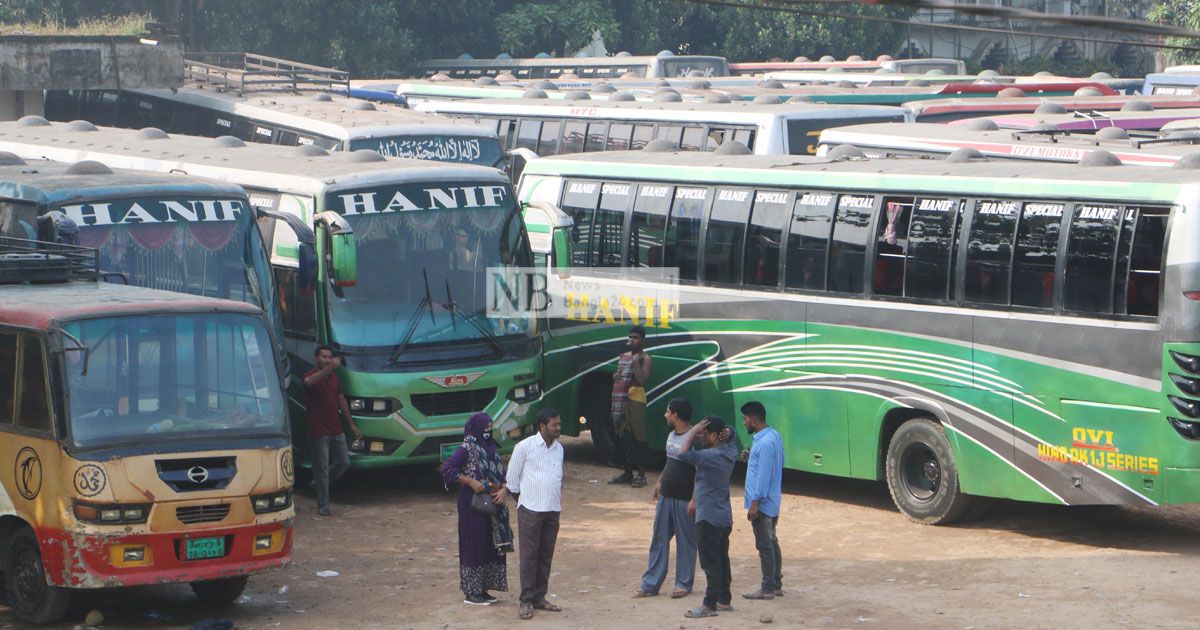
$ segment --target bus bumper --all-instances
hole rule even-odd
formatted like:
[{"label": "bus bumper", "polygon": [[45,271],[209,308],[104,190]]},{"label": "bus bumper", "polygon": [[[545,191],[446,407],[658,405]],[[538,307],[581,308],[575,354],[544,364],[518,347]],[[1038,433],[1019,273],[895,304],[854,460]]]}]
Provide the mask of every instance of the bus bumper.
[{"label": "bus bumper", "polygon": [[[200,581],[248,575],[286,566],[290,561],[293,529],[291,520],[259,525],[161,534],[113,534],[42,529],[37,532],[48,580],[56,586],[82,589]],[[224,538],[224,556],[195,560],[184,560],[185,539]],[[141,560],[137,559],[137,549],[142,549]]]}]

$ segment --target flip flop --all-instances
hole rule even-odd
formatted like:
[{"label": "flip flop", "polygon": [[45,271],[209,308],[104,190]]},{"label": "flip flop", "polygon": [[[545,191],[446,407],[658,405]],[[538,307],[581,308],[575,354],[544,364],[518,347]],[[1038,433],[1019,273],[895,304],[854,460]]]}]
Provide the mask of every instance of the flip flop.
[{"label": "flip flop", "polygon": [[718,616],[716,611],[708,610],[702,607],[698,607],[685,612],[685,618],[705,618]]},{"label": "flip flop", "polygon": [[540,610],[552,612],[561,612],[563,609],[548,601],[542,600],[544,601],[538,602],[533,604],[533,608]]},{"label": "flip flop", "polygon": [[671,598],[676,599],[686,597],[690,595],[690,591],[683,589],[674,589],[671,594]]},{"label": "flip flop", "polygon": [[528,620],[532,619],[533,615],[533,608],[526,604],[522,604],[519,609],[519,613],[518,617],[522,620]]},{"label": "flip flop", "polygon": [[658,594],[656,593],[652,593],[644,590],[639,587],[632,596],[634,598],[645,598],[655,596]]}]

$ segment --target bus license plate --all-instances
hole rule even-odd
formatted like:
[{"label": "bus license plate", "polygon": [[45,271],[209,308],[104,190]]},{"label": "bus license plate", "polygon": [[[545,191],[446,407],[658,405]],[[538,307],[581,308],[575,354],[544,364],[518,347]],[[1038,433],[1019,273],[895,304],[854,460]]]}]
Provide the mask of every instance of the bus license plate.
[{"label": "bus license plate", "polygon": [[225,536],[207,538],[189,539],[185,539],[185,560],[193,560],[215,558],[219,558],[225,556]]},{"label": "bus license plate", "polygon": [[456,443],[449,443],[440,445],[440,457],[441,461],[446,461],[461,444],[461,441]]}]

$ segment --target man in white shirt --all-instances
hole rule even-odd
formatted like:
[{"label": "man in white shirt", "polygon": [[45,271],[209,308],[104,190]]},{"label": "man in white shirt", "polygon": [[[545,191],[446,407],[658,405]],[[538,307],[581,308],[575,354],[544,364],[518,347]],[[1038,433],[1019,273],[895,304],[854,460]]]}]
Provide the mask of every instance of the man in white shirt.
[{"label": "man in white shirt", "polygon": [[559,612],[561,608],[546,600],[550,572],[559,526],[561,499],[563,448],[558,441],[561,431],[561,421],[557,411],[544,407],[537,416],[538,433],[518,443],[509,462],[507,476],[507,487],[500,492],[517,495],[518,513],[521,592],[519,600],[519,619],[532,619],[534,609]]}]

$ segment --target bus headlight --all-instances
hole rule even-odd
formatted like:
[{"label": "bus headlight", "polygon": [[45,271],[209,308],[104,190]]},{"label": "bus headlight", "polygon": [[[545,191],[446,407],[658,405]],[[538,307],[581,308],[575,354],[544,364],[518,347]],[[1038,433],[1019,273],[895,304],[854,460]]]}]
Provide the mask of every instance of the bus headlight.
[{"label": "bus headlight", "polygon": [[281,511],[289,507],[292,503],[291,490],[284,490],[268,494],[252,495],[251,500],[254,512],[258,514]]},{"label": "bus headlight", "polygon": [[521,403],[528,403],[539,399],[541,395],[540,383],[535,382],[515,387],[509,391],[508,398],[514,402]]},{"label": "bus headlight", "polygon": [[73,501],[73,513],[76,519],[82,522],[107,525],[138,524],[147,522],[150,504],[98,504],[79,501]]},{"label": "bus headlight", "polygon": [[401,408],[401,403],[397,400],[393,398],[381,398],[347,397],[348,405],[352,413],[368,416],[387,416]]}]

